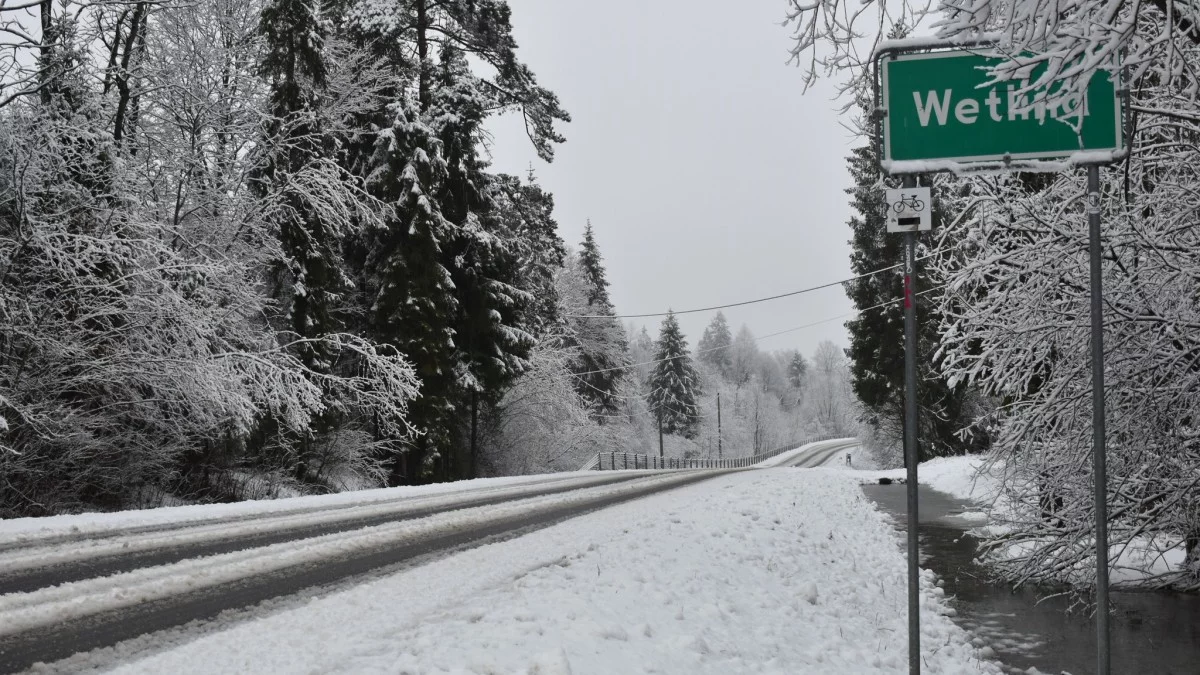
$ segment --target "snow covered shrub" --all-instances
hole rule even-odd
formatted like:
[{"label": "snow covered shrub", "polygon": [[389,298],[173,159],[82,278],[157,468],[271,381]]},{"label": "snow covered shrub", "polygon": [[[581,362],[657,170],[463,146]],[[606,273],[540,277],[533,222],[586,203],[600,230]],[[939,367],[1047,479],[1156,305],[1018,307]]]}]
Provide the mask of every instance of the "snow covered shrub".
[{"label": "snow covered shrub", "polygon": [[[184,77],[164,78],[163,87],[141,101],[141,153],[129,154],[118,144],[99,96],[91,90],[82,53],[74,46],[72,25],[63,18],[49,55],[69,64],[55,67],[40,96],[10,101],[0,112],[0,415],[8,422],[0,440],[0,516],[42,514],[91,508],[118,508],[143,501],[146,493],[211,482],[185,476],[193,458],[220,460],[194,466],[208,478],[237,463],[247,437],[268,416],[295,435],[308,434],[316,415],[377,415],[382,427],[407,435],[406,405],[416,394],[416,376],[401,355],[353,335],[327,334],[303,339],[275,331],[264,318],[272,312],[263,277],[277,253],[260,216],[262,209],[238,178],[246,152],[227,142],[238,124],[256,124],[256,98],[236,85],[208,96],[181,96],[174,87],[202,82]],[[320,344],[344,366],[330,373],[314,372],[295,356],[294,345],[305,340]],[[196,110],[174,110],[195,123],[184,130],[169,121],[168,104],[196,105]],[[203,72],[205,63],[197,59],[190,67]]]},{"label": "snow covered shrub", "polygon": [[[1124,164],[1102,171],[1101,200],[1104,211],[1103,256],[1111,559],[1138,567],[1143,584],[1195,589],[1200,586],[1181,562],[1195,560],[1195,504],[1200,483],[1200,309],[1200,191],[1200,17],[1193,3],[1117,3],[1083,0],[1066,6],[1050,0],[949,0],[941,3],[871,0],[842,21],[840,0],[790,1],[789,21],[796,30],[795,60],[807,62],[809,79],[834,70],[850,75],[847,92],[868,92],[867,46],[856,35],[863,28],[876,42],[888,35],[933,33],[943,40],[984,40],[998,44],[997,56],[1013,55],[991,72],[997,82],[1023,83],[1035,67],[1045,66],[1034,86],[1048,87],[1047,107],[1082,93],[1095,73],[1119,70],[1129,78],[1132,154]],[[1054,174],[971,177],[948,210],[959,215],[958,226],[934,233],[933,284],[945,284],[937,309],[942,314],[940,366],[952,383],[970,382],[1001,403],[990,429],[995,455],[1008,470],[1005,490],[1014,507],[1006,533],[991,543],[1004,550],[1003,576],[1017,582],[1064,581],[1087,584],[1096,563],[1092,548],[1091,403],[1088,249],[1083,173],[1064,171]]]},{"label": "snow covered shrub", "polygon": [[[1083,176],[1065,174],[1038,184],[1017,176],[972,179],[972,199],[988,201],[969,222],[967,233],[944,231],[939,243],[955,253],[937,260],[935,274],[944,282],[942,367],[951,377],[968,379],[1003,401],[994,445],[1012,474],[1007,484],[1013,502],[1026,505],[1001,543],[1020,543],[1023,554],[1005,563],[1006,575],[1016,580],[1080,580],[1092,554],[1082,540],[1091,530],[1092,504],[1088,255]],[[1200,124],[1168,115],[1145,115],[1138,133],[1139,146],[1124,172],[1104,171],[1105,233],[1104,267],[1107,419],[1109,452],[1110,538],[1115,547],[1172,547],[1191,534],[1190,513],[1200,485],[1200,440],[1194,428],[1200,411],[1200,348],[1194,328],[1200,317],[1195,285],[1200,263],[1200,200],[1197,196]],[[1195,586],[1175,569],[1154,574],[1153,583]],[[1043,517],[1047,490],[1061,507],[1052,520]]]}]

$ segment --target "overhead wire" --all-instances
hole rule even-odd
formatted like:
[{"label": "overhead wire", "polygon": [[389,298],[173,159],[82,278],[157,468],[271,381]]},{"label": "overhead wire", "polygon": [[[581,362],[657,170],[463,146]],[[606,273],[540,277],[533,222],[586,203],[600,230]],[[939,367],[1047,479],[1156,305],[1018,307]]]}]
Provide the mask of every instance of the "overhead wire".
[{"label": "overhead wire", "polygon": [[[863,312],[885,308],[903,300],[903,297],[892,299],[883,303],[825,319],[754,338],[756,342],[765,339],[857,315]],[[642,366],[651,365],[682,358],[695,356],[732,347],[732,345],[722,345],[686,354],[621,366],[590,371],[574,374],[578,377],[595,374],[620,371]],[[919,296],[945,288],[946,284],[930,288],[915,294]]]},{"label": "overhead wire", "polygon": [[[894,265],[853,276],[842,280],[830,282],[815,286],[771,296],[726,304],[685,310],[637,314],[593,315],[564,315],[564,318],[575,319],[617,319],[650,318],[664,316],[671,314],[678,315],[704,312],[756,304],[785,298],[812,292],[840,285],[861,279],[867,278],[902,267],[902,262]],[[936,250],[914,259],[914,261],[924,260],[937,254]]]},{"label": "overhead wire", "polygon": [[[900,297],[878,304],[814,322],[753,338],[756,342],[773,337],[801,330],[833,321],[858,315],[864,312],[886,308],[898,302],[902,302],[904,298]],[[638,363],[617,367],[586,372],[572,375],[598,391],[602,391],[583,380],[581,376],[585,375],[629,369],[641,366],[650,365],[681,358],[731,348],[733,345],[723,345],[679,356]],[[606,418],[632,418],[650,415],[662,408],[678,413],[664,402],[645,411],[629,413],[605,414],[595,413],[591,416]],[[949,284],[944,284],[918,292],[914,296],[921,296],[944,288]],[[622,396],[612,395],[613,398],[632,399],[641,399],[641,396]]]}]

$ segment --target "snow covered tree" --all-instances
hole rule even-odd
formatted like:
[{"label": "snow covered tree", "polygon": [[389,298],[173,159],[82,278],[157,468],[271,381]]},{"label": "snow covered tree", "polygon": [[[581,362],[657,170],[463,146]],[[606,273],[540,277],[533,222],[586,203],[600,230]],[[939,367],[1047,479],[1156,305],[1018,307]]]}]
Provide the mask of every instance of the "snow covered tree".
[{"label": "snow covered tree", "polygon": [[587,302],[592,305],[611,308],[612,304],[608,292],[608,283],[602,257],[595,239],[594,230],[589,218],[585,226],[584,239],[581,245],[579,255],[580,263],[588,283],[589,291]]},{"label": "snow covered tree", "polygon": [[673,313],[669,313],[663,322],[656,345],[655,358],[657,362],[647,383],[648,390],[647,399],[664,433],[681,435],[691,439],[701,418],[697,403],[702,391],[699,376],[692,364],[685,338]]},{"label": "snow covered tree", "polygon": [[[368,295],[375,295],[376,335],[396,345],[413,360],[423,379],[422,401],[414,405],[413,416],[426,434],[404,450],[391,479],[410,482],[470,475],[473,459],[479,406],[501,397],[504,388],[525,369],[535,335],[547,323],[531,311],[536,299],[524,284],[538,281],[522,272],[522,256],[530,252],[519,239],[523,233],[509,228],[514,222],[479,153],[486,116],[516,110],[525,116],[531,140],[543,159],[552,159],[554,145],[562,140],[553,125],[569,119],[552,93],[538,85],[531,71],[517,59],[507,4],[493,0],[439,2],[397,0],[345,2],[343,30],[359,44],[372,49],[401,76],[385,109],[363,120],[387,128],[373,137],[365,132],[347,146],[346,165],[369,180],[373,195],[394,206],[395,214],[383,232],[365,238],[354,261]],[[541,232],[527,243],[554,246]],[[481,75],[471,63],[482,64]]]},{"label": "snow covered tree", "polygon": [[[268,203],[251,191],[246,177],[257,158],[249,149],[259,143],[266,88],[254,74],[257,12],[246,4],[222,1],[156,8],[148,17],[131,20],[148,2],[125,6],[103,3],[60,11],[51,3],[42,4],[45,67],[39,96],[10,101],[0,121],[0,259],[4,260],[0,290],[0,411],[6,421],[0,447],[0,469],[8,489],[0,491],[0,511],[5,515],[150,505],[166,493],[193,500],[245,498],[250,476],[266,477],[255,434],[266,417],[293,435],[309,434],[321,414],[350,407],[377,413],[389,433],[401,439],[408,433],[405,407],[416,392],[412,370],[401,356],[354,335],[335,333],[313,338],[280,335],[264,318],[273,312],[264,281],[279,249],[264,218]],[[310,370],[297,356],[305,342],[320,340],[328,351],[349,355],[358,365],[351,375]],[[326,457],[372,481],[373,462],[342,446]],[[80,26],[112,28],[122,41],[78,31]],[[325,466],[312,472],[328,486],[345,483]],[[113,49],[96,49],[98,38]]]},{"label": "snow covered tree", "polygon": [[[337,298],[350,283],[341,270],[340,250],[342,233],[335,228],[348,217],[334,209],[322,210],[309,182],[297,179],[298,175],[317,164],[333,170],[333,190],[339,188],[336,167],[329,160],[332,148],[322,134],[319,107],[326,81],[325,46],[327,38],[318,3],[308,0],[273,0],[262,10],[260,30],[267,45],[260,70],[271,81],[270,116],[266,131],[268,152],[261,170],[264,192],[277,192],[280,207],[274,211],[288,279],[280,281],[290,289],[285,312],[291,331],[303,338],[337,331],[338,324],[333,315]],[[309,342],[300,356],[309,367],[329,368],[328,355],[315,353]]]},{"label": "snow covered tree", "polygon": [[795,389],[800,390],[804,388],[808,373],[808,363],[799,351],[795,351],[787,361],[787,373],[789,381]]},{"label": "snow covered tree", "polygon": [[502,227],[511,234],[517,260],[517,272],[520,276],[519,286],[532,296],[521,321],[531,333],[539,337],[547,333],[560,330],[563,311],[556,280],[566,264],[567,252],[553,215],[554,198],[537,184],[531,172],[527,182],[509,175],[496,175],[489,183],[490,197],[494,204],[495,217],[503,221]]},{"label": "snow covered tree", "polygon": [[635,381],[638,386],[642,386],[649,378],[653,370],[653,363],[655,350],[654,341],[645,325],[641,326],[639,330],[635,330],[634,324],[630,323],[626,333],[636,336],[629,343],[627,360],[632,364],[641,364],[634,366],[630,371],[635,374]]},{"label": "snow covered tree", "polygon": [[848,434],[854,430],[857,412],[850,387],[850,379],[845,355],[842,349],[830,341],[826,340],[820,343],[813,357],[812,382],[807,399],[807,404],[812,411],[816,422],[825,433]]},{"label": "snow covered tree", "polygon": [[608,284],[602,256],[595,240],[594,231],[589,220],[586,226],[584,237],[577,260],[578,268],[583,280],[586,303],[574,313],[590,318],[576,318],[569,321],[570,332],[580,349],[575,368],[579,394],[591,402],[598,415],[611,415],[619,411],[619,401],[615,398],[625,371],[627,346],[626,337],[608,295]]},{"label": "snow covered tree", "polygon": [[760,354],[758,349],[757,342],[749,328],[743,324],[734,339],[730,350],[731,354],[728,378],[736,387],[740,388],[749,384],[757,368]]},{"label": "snow covered tree", "polygon": [[733,339],[726,319],[722,311],[718,311],[710,323],[705,329],[697,346],[697,354],[700,361],[710,364],[724,375],[728,375],[732,362],[732,349]]},{"label": "snow covered tree", "polygon": [[[861,312],[845,323],[851,340],[847,353],[854,393],[865,407],[865,420],[896,444],[901,442],[904,419],[904,309],[898,300],[903,294],[903,271],[899,268],[854,280],[845,284],[847,295]],[[973,427],[973,394],[963,385],[950,387],[936,366],[935,357],[940,345],[938,304],[934,301],[919,302],[918,343],[918,405],[920,409],[920,435],[922,458],[958,454],[983,447],[984,437],[978,434],[965,440],[960,433]],[[857,276],[903,263],[903,237],[886,231],[881,194],[886,185],[880,180],[873,143],[853,149],[848,165],[856,186],[848,190],[856,214],[848,221],[852,232],[851,268]],[[935,227],[944,222],[943,196],[950,191],[944,188],[935,191],[933,216]],[[918,279],[927,279],[928,247],[920,245],[916,270]]]},{"label": "snow covered tree", "polygon": [[[929,13],[898,11],[893,2],[874,1],[855,14],[886,35],[895,21],[923,20],[939,39],[994,39],[1000,60],[990,74],[998,84],[1024,81],[1036,67],[1041,74],[1028,85],[1048,91],[1044,105],[1052,107],[1082,94],[1096,73],[1120,71],[1128,75],[1131,155],[1121,172],[1102,171],[1104,314],[1110,520],[1108,527],[1113,550],[1146,552],[1145,560],[1161,561],[1167,549],[1183,553],[1183,563],[1146,571],[1144,584],[1200,588],[1200,528],[1196,514],[1198,462],[1195,444],[1197,349],[1193,339],[1197,248],[1192,235],[1200,208],[1196,202],[1200,34],[1194,4],[1079,2],[1066,11],[1047,0],[951,0]],[[1050,176],[970,177],[953,205],[963,227],[936,234],[942,252],[930,266],[934,279],[948,290],[937,300],[941,316],[941,367],[952,383],[969,382],[1002,402],[994,426],[993,458],[1005,471],[1004,488],[1012,505],[1009,526],[988,545],[1008,549],[997,562],[1004,577],[1021,583],[1051,581],[1088,585],[1097,562],[1090,538],[1092,517],[1090,351],[1088,337],[1088,256],[1083,175],[1065,172]],[[842,10],[837,0],[808,3],[792,0],[791,18],[797,30],[796,58],[809,58],[813,74],[823,66],[848,72],[852,90],[868,81],[854,23],[830,20]]]},{"label": "snow covered tree", "polygon": [[411,407],[411,420],[424,433],[409,446],[395,450],[390,481],[397,483],[421,480],[434,469],[434,463],[448,446],[450,430],[453,426],[457,360],[453,322],[459,308],[450,274],[443,264],[444,249],[453,235],[451,225],[437,208],[432,192],[447,172],[439,141],[421,120],[415,101],[407,99],[396,106],[396,124],[379,135],[380,166],[369,185],[375,195],[394,205],[383,227],[368,231],[365,286],[371,298],[370,334],[373,338],[395,346],[411,360],[422,383],[422,395]]}]

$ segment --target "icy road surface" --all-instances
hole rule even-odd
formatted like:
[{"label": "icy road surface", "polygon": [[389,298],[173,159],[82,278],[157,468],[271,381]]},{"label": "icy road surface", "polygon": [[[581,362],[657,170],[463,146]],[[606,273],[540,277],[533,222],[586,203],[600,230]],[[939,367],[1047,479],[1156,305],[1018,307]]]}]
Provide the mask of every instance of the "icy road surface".
[{"label": "icy road surface", "polygon": [[[89,665],[112,667],[119,673],[531,673],[905,673],[906,667],[905,561],[894,528],[863,496],[854,478],[837,471],[817,469],[747,470],[619,505],[502,542],[480,546],[321,597],[290,603],[191,633],[162,634],[59,664],[62,670],[77,671]],[[982,659],[965,633],[946,616],[950,610],[940,590],[927,577],[923,595],[923,647],[926,673],[999,673],[998,665]]]}]

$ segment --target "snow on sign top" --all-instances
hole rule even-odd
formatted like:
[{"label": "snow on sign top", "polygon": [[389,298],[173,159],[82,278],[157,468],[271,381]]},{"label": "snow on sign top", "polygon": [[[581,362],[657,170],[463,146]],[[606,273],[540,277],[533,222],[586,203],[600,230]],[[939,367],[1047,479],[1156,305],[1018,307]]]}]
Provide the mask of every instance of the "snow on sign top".
[{"label": "snow on sign top", "polygon": [[[1095,158],[1124,149],[1121,108],[1117,87],[1109,73],[1097,72],[1090,81],[1084,100],[1070,99],[1049,107],[1033,92],[1022,91],[1022,82],[992,82],[989,70],[1003,60],[960,48],[933,52],[884,55],[880,64],[882,120],[882,167],[891,174],[917,172],[946,161],[955,165],[1020,161],[1068,160],[1076,156]],[[1037,69],[1029,76],[1036,81]]]}]

